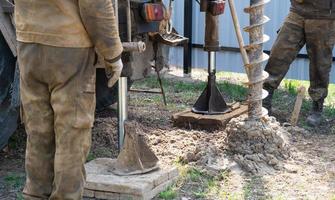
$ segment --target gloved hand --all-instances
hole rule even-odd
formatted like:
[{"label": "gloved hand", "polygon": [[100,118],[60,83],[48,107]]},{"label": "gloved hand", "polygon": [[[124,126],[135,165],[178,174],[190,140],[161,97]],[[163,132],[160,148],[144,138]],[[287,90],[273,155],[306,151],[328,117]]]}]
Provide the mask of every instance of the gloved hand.
[{"label": "gloved hand", "polygon": [[120,59],[112,63],[105,60],[105,67],[106,75],[108,79],[108,87],[110,88],[114,86],[114,85],[118,80],[121,75],[121,73],[123,68],[123,64],[121,58]]}]

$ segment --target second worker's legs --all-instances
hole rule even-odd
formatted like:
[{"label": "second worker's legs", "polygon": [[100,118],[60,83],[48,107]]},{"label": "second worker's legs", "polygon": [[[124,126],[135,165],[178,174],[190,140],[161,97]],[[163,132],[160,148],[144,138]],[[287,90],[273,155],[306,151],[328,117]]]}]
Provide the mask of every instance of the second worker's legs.
[{"label": "second worker's legs", "polygon": [[310,60],[310,83],[309,94],[313,101],[313,106],[311,114],[307,119],[307,123],[312,126],[318,126],[321,122],[323,109],[324,99],[328,96],[329,75],[331,70],[332,62],[332,51],[334,46],[335,40],[335,20],[306,20],[306,45],[308,53]]},{"label": "second worker's legs", "polygon": [[263,100],[263,106],[268,109],[271,114],[272,106],[272,96],[275,89],[277,89],[283,79],[288,71],[290,66],[305,43],[304,23],[304,19],[300,16],[296,14],[291,12],[286,19],[272,48],[269,60],[264,70],[269,73],[269,78],[265,81],[264,85],[264,89],[269,92],[269,96]]}]

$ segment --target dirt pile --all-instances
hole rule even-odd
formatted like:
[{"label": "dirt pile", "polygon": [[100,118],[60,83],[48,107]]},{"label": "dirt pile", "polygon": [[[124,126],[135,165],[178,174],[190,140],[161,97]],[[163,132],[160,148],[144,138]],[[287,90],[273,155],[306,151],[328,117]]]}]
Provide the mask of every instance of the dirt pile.
[{"label": "dirt pile", "polygon": [[231,120],[226,129],[228,136],[227,135],[228,146],[234,155],[234,160],[245,170],[254,174],[271,174],[277,170],[283,169],[283,160],[290,158],[289,147],[289,134],[280,124],[274,117],[265,117],[259,121],[249,120],[245,115],[238,118]]}]

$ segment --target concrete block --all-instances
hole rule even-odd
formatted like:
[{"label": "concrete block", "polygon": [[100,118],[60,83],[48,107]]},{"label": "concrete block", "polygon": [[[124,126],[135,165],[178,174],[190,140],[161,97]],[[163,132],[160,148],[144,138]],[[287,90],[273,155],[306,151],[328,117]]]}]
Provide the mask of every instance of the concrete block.
[{"label": "concrete block", "polygon": [[95,197],[94,191],[85,189],[84,192],[83,196],[86,197],[92,198]]},{"label": "concrete block", "polygon": [[153,198],[161,192],[165,191],[168,187],[172,185],[177,181],[178,177],[175,177],[163,183],[155,188],[149,193],[145,196],[145,199],[151,199]]},{"label": "concrete block", "polygon": [[103,192],[101,191],[95,191],[94,193],[94,197],[98,199],[111,200],[120,200],[120,194],[118,193]]},{"label": "concrete block", "polygon": [[[85,165],[87,176],[85,188],[88,191],[94,191],[105,192],[103,193],[95,193],[101,197],[110,193],[116,193],[120,194],[120,199],[124,199],[131,198],[135,200],[140,199],[147,200],[147,196],[153,194],[157,195],[160,191],[159,187],[165,189],[160,186],[171,182],[168,180],[172,177],[178,177],[178,171],[176,168],[160,169],[147,174],[131,176],[119,176],[112,174],[111,170],[113,167],[113,163],[115,163],[115,160],[106,158],[100,158],[90,162]],[[111,196],[110,199],[115,198]]]},{"label": "concrete block", "polygon": [[154,188],[169,180],[169,174],[167,173],[162,173],[158,176],[157,177],[157,178],[153,180],[154,182]]},{"label": "concrete block", "polygon": [[120,200],[144,200],[146,199],[142,196],[140,196],[125,194],[121,194],[120,196]]},{"label": "concrete block", "polygon": [[179,176],[179,172],[177,168],[175,167],[173,168],[169,171],[169,180],[171,179],[175,179],[174,178]]}]

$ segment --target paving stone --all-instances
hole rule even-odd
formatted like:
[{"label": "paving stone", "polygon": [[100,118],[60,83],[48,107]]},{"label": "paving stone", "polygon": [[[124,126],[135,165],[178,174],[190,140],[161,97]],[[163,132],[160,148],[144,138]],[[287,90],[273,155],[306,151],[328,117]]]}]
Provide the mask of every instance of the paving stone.
[{"label": "paving stone", "polygon": [[139,196],[131,195],[127,194],[121,194],[120,196],[120,200],[147,200],[142,196],[143,197]]},{"label": "paving stone", "polygon": [[156,187],[169,180],[169,173],[161,173],[154,181],[154,187]]},{"label": "paving stone", "polygon": [[111,200],[120,200],[120,194],[118,193],[103,192],[101,191],[95,191],[94,193],[94,197],[98,199]]},{"label": "paving stone", "polygon": [[169,173],[169,180],[171,179],[175,179],[174,178],[179,176],[179,172],[177,168],[175,167],[171,169]]},{"label": "paving stone", "polygon": [[155,188],[149,193],[145,196],[145,199],[151,199],[153,198],[161,192],[166,190],[168,187],[172,185],[177,181],[178,177],[175,177],[163,183]]},{"label": "paving stone", "polygon": [[85,189],[84,192],[84,196],[86,197],[93,198],[95,196],[94,191]]},{"label": "paving stone", "polygon": [[87,175],[85,189],[89,191],[99,191],[107,193],[120,193],[120,199],[128,197],[132,197],[134,200],[139,198],[146,200],[145,197],[156,192],[156,196],[160,192],[157,188],[169,182],[170,183],[169,179],[178,176],[178,171],[176,168],[162,169],[157,170],[147,174],[132,176],[119,176],[112,174],[111,170],[114,162],[116,161],[112,159],[100,158],[90,162],[85,165]]}]

